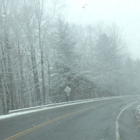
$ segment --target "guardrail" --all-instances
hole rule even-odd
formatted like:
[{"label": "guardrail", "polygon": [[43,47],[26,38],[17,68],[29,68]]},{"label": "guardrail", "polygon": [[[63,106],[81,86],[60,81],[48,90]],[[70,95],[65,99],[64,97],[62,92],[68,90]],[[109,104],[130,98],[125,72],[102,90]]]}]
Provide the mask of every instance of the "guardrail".
[{"label": "guardrail", "polygon": [[100,99],[110,98],[108,97],[103,97],[101,98],[95,98],[89,99],[79,100],[64,102],[58,103],[54,103],[45,105],[32,107],[28,108],[19,109],[15,110],[9,110],[8,114],[10,114],[14,113],[27,111],[32,110],[36,110],[48,107],[56,106],[61,105],[75,103],[87,101],[92,101],[92,100],[96,101]]},{"label": "guardrail", "polygon": [[[39,106],[33,107],[20,109],[14,110],[9,110],[8,114],[9,112],[9,114],[21,112],[33,110],[36,110],[45,108],[49,107],[62,105],[75,103],[89,101],[99,101],[105,99],[114,99],[119,98],[132,97],[132,95],[128,95],[130,96],[122,96],[108,97],[95,98],[89,99],[79,100],[64,102],[59,103],[55,103]],[[136,95],[136,96],[140,96],[140,95]]]}]

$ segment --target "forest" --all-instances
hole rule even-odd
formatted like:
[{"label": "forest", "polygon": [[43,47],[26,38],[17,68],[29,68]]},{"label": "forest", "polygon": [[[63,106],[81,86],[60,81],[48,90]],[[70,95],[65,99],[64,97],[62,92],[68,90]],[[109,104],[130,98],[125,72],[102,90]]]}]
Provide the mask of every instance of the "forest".
[{"label": "forest", "polygon": [[125,42],[124,37],[118,27],[115,25],[110,26],[100,23],[96,25],[92,24],[82,26],[68,22],[64,14],[65,5],[61,1],[57,0],[48,1],[42,0],[31,0],[33,1],[25,0],[0,0],[0,114],[7,114],[9,110],[17,109],[41,105],[50,103],[67,101],[67,95],[64,90],[67,85],[71,88],[70,99],[68,100],[75,100],[102,97],[113,96],[136,95],[140,93],[140,85],[139,87],[140,79],[140,59],[132,59],[127,49],[127,42]]}]

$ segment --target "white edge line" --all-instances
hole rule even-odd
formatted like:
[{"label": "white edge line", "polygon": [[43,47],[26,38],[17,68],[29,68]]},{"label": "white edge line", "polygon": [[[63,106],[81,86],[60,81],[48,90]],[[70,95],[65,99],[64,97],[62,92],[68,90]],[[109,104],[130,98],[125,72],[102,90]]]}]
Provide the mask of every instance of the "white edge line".
[{"label": "white edge line", "polygon": [[136,101],[132,103],[127,106],[121,110],[121,111],[118,115],[116,119],[116,140],[120,140],[119,128],[119,124],[118,121],[122,113],[129,107],[138,102]]}]

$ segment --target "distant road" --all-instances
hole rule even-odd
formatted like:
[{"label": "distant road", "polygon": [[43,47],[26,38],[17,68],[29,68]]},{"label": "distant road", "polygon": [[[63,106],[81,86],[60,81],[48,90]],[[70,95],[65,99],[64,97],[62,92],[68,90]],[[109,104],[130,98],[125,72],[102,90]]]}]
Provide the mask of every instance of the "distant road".
[{"label": "distant road", "polygon": [[[137,100],[138,102],[130,106],[131,110],[134,110],[138,103],[140,105],[139,101],[135,96],[134,98],[130,97],[132,98],[114,99],[108,100],[81,104],[64,107],[42,111],[12,118],[0,121],[0,140],[57,140],[116,140],[116,121],[117,117],[122,110],[127,106]],[[127,113],[123,112],[120,117],[118,123],[122,123],[120,125],[119,132],[122,139],[127,135],[128,136],[132,134],[133,137],[133,131],[127,131],[127,124],[125,128],[125,123],[129,122],[135,121],[134,115],[134,111],[128,111],[128,107],[126,111],[130,116],[133,116],[131,121],[131,117],[127,118]],[[134,140],[138,140],[140,139],[135,132]],[[132,125],[128,125],[130,128],[133,124],[134,129],[137,124],[131,123]],[[126,121],[125,116],[127,119],[127,122]],[[129,140],[129,137],[126,139]]]}]

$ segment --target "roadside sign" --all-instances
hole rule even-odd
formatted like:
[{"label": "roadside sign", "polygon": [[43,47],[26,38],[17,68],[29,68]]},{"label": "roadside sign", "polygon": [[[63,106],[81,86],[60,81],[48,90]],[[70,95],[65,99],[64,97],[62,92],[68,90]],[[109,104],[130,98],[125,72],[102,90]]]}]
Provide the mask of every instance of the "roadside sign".
[{"label": "roadside sign", "polygon": [[67,96],[70,96],[69,92],[72,91],[70,90],[72,89],[67,86],[64,90],[67,94]]}]

